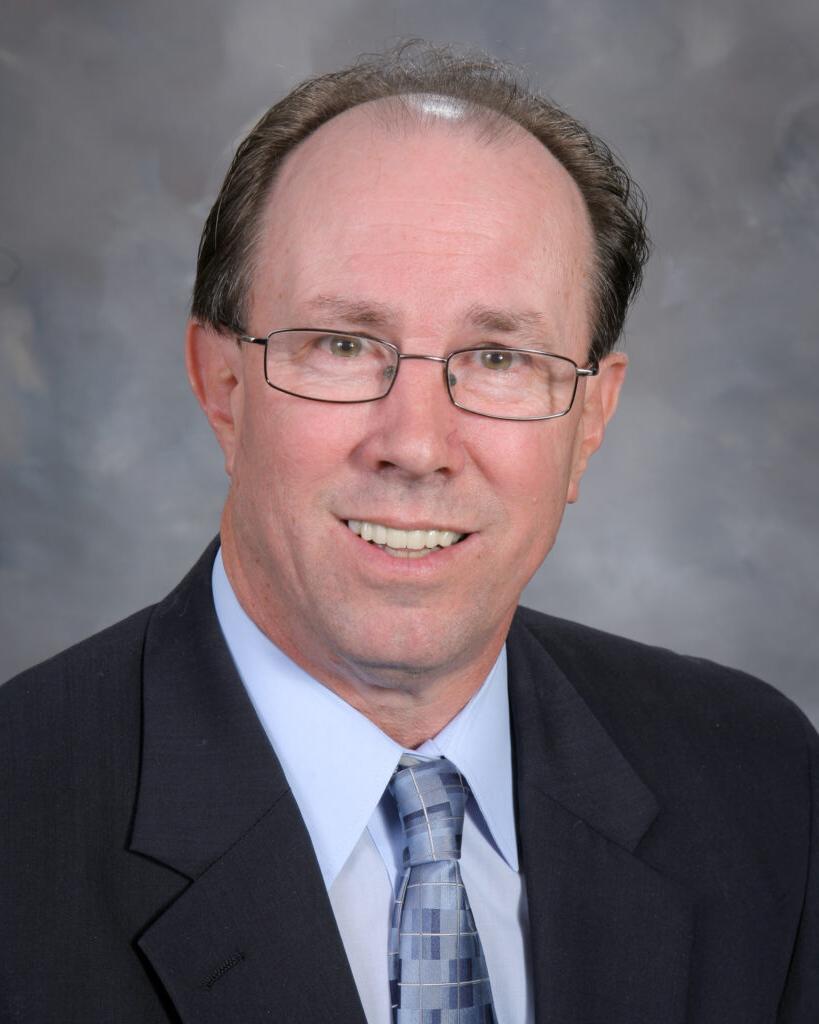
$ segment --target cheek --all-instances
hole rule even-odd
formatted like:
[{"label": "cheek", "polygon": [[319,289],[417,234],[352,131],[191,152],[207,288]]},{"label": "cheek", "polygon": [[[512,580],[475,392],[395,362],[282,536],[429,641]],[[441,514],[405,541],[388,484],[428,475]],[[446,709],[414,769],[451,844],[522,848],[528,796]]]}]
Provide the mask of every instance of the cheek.
[{"label": "cheek", "polygon": [[513,527],[511,540],[525,552],[545,544],[550,546],[565,508],[571,471],[575,424],[559,421],[525,424],[510,424],[513,430],[499,434],[495,445],[491,446],[491,470],[488,469],[489,446],[483,445],[484,463],[493,487],[505,506],[509,522]]},{"label": "cheek", "polygon": [[487,474],[492,476],[499,490],[517,505],[536,505],[547,504],[560,493],[561,486],[567,479],[572,457],[575,429],[565,419],[530,423],[507,423],[497,421],[503,428],[490,442],[485,436],[481,447],[487,468],[491,459],[492,468]]},{"label": "cheek", "polygon": [[247,403],[237,450],[234,482],[256,505],[292,519],[309,515],[311,506],[315,507],[317,494],[332,476],[334,470],[345,458],[348,432],[337,415],[328,415],[323,405],[273,393],[261,395],[261,400]]}]

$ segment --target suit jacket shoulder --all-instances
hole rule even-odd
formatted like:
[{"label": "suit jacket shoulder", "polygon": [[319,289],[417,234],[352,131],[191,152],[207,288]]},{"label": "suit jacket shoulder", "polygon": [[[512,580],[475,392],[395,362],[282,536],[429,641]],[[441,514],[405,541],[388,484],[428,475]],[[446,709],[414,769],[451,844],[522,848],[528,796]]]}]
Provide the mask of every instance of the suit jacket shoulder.
[{"label": "suit jacket shoulder", "polygon": [[35,743],[39,732],[46,731],[50,743],[56,738],[48,723],[59,724],[62,732],[63,712],[72,702],[86,701],[102,710],[109,705],[116,705],[129,690],[137,689],[146,627],[153,610],[153,605],[138,612],[19,674],[0,687],[0,718],[6,728],[20,715],[27,716],[27,737]]},{"label": "suit jacket shoulder", "polygon": [[[802,771],[816,732],[800,708],[772,685],[742,671],[701,658],[681,654],[521,607],[514,623],[534,637],[581,694],[597,716],[626,748],[642,749],[653,746],[648,738],[657,734],[659,748],[667,753],[667,741],[658,738],[660,733],[688,738],[711,737],[722,747],[739,744],[773,770],[787,765],[792,756]],[[648,724],[653,727],[648,735],[643,731]]]}]

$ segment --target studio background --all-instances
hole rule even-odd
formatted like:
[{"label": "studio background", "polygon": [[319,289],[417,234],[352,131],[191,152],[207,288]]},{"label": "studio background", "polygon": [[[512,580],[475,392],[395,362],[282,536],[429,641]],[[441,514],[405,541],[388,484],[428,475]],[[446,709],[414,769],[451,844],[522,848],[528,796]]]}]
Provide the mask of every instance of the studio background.
[{"label": "studio background", "polygon": [[511,0],[310,0],[107,3],[20,0],[4,7],[0,54],[0,460],[2,503],[0,679],[6,677],[162,596],[176,583],[215,532],[226,487],[219,451],[185,381],[183,335],[199,233],[239,137],[266,108],[300,79],[412,35],[482,47],[519,64],[558,102],[613,144],[647,194],[655,251],[625,338],[632,365],[621,407],[566,519],[556,547],[523,598],[541,610],[746,669],[789,693],[819,724],[818,658],[819,360],[819,6],[812,0],[748,3],[744,0]]}]

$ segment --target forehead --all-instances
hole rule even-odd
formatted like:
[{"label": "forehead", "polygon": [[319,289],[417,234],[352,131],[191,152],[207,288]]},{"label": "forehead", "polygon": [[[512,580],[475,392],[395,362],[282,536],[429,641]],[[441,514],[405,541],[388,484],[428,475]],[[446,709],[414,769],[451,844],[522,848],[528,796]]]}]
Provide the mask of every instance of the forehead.
[{"label": "forehead", "polygon": [[[570,290],[587,290],[594,247],[585,203],[570,175],[537,139],[510,121],[503,131],[486,132],[486,126],[447,110],[445,116],[435,116],[435,105],[422,97],[420,116],[392,116],[384,100],[351,109],[323,125],[286,158],[268,199],[260,227],[253,298],[263,292],[289,302],[309,301],[318,292],[339,293],[350,299],[375,299],[389,304],[394,296],[383,293],[395,285],[403,298],[413,287],[449,305],[453,290],[462,287],[464,305],[473,308],[477,300],[497,305],[515,298],[527,305],[539,293],[545,303]],[[475,295],[477,288],[497,291],[497,295]]]}]

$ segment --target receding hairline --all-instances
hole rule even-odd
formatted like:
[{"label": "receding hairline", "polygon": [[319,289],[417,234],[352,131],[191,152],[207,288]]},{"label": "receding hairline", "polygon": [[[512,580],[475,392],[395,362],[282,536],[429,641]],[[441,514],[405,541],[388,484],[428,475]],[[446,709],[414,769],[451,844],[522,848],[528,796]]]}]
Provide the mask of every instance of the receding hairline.
[{"label": "receding hairline", "polygon": [[406,92],[368,99],[345,108],[322,122],[287,152],[269,185],[271,191],[282,169],[291,157],[328,128],[352,117],[367,117],[377,127],[389,134],[439,129],[455,133],[469,132],[475,140],[489,145],[506,142],[515,137],[531,139],[560,163],[545,143],[525,126],[510,116],[475,100],[434,92]]},{"label": "receding hairline", "polygon": [[596,239],[590,211],[582,190],[571,172],[540,138],[512,117],[477,102],[437,93],[409,92],[375,98],[349,107],[323,122],[285,155],[270,182],[256,222],[248,262],[250,291],[257,276],[262,237],[269,227],[272,207],[279,185],[286,186],[288,175],[297,172],[293,165],[298,163],[298,157],[329,129],[351,118],[367,118],[376,130],[388,136],[415,133],[425,134],[440,130],[458,136],[466,133],[476,142],[490,147],[530,141],[540,153],[545,154],[572,197],[576,212],[582,220],[588,249],[588,264],[584,269],[583,278],[593,291],[593,278],[596,268]]}]

